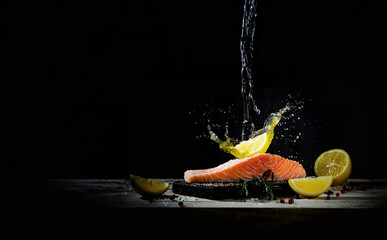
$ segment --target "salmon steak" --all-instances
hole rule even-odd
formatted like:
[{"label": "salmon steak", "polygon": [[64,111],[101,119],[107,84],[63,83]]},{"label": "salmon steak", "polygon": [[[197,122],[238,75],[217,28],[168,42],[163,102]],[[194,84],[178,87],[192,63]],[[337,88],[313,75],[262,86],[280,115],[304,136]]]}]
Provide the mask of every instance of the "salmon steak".
[{"label": "salmon steak", "polygon": [[274,174],[274,179],[286,179],[301,178],[306,176],[306,172],[302,165],[294,161],[286,159],[277,155],[265,153],[261,153],[244,159],[236,159],[232,160],[213,168],[201,170],[187,170],[184,174],[184,180],[187,182],[198,182],[221,181],[240,180],[238,179],[251,180],[253,175],[257,177],[263,175],[269,168]]}]

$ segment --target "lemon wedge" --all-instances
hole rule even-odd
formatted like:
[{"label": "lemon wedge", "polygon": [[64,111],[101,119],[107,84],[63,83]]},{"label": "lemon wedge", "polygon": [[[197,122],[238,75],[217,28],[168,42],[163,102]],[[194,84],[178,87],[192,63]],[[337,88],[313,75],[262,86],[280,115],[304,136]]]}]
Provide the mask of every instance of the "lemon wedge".
[{"label": "lemon wedge", "polygon": [[234,147],[229,148],[229,152],[233,155],[240,159],[249,157],[255,155],[259,153],[265,153],[269,147],[274,137],[274,129],[277,125],[281,119],[282,115],[288,108],[284,108],[277,113],[273,113],[266,119],[264,128],[259,130],[254,133],[255,137],[252,138],[246,141],[243,141]]},{"label": "lemon wedge", "polygon": [[259,153],[265,153],[269,147],[273,138],[274,134],[273,131],[268,131],[253,138],[242,142],[237,145],[230,150],[230,153],[236,157],[241,159],[249,157]]},{"label": "lemon wedge", "polygon": [[325,152],[320,155],[315,162],[314,167],[315,174],[318,176],[333,176],[333,185],[337,185],[344,184],[347,180],[351,174],[352,166],[351,160],[349,154],[345,151],[341,149],[333,149]]},{"label": "lemon wedge", "polygon": [[220,140],[218,136],[212,131],[210,125],[208,128],[210,135],[210,139],[218,143],[220,148],[225,152],[229,153],[240,159],[246,158],[255,155],[259,153],[265,153],[269,147],[273,139],[274,135],[274,129],[280,121],[282,116],[290,107],[286,106],[285,108],[281,109],[276,113],[271,113],[267,118],[264,123],[264,127],[254,132],[250,135],[249,140],[243,141],[235,146],[236,141],[227,136],[227,128],[226,131],[226,140],[224,141]]},{"label": "lemon wedge", "polygon": [[143,196],[150,197],[160,196],[161,195],[169,189],[170,184],[165,182],[154,179],[144,178],[139,176],[131,175],[130,176],[130,182],[134,190],[138,193]]},{"label": "lemon wedge", "polygon": [[331,176],[324,176],[322,177],[311,177],[303,178],[289,179],[288,182],[291,188],[297,193],[302,196],[307,197],[316,197],[322,194],[328,190],[332,183],[333,177]]}]

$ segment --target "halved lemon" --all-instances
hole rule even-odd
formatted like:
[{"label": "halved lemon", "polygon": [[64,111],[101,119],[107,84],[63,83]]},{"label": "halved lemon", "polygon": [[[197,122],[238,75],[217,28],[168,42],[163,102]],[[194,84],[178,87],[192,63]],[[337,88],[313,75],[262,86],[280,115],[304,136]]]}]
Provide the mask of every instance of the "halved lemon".
[{"label": "halved lemon", "polygon": [[316,197],[322,194],[328,190],[332,183],[333,177],[331,176],[324,176],[322,177],[311,177],[303,178],[289,179],[288,182],[291,188],[297,193],[302,196],[307,197]]},{"label": "halved lemon", "polygon": [[333,176],[333,185],[337,185],[345,183],[351,174],[352,166],[351,160],[348,153],[341,149],[333,149],[325,152],[320,155],[315,162],[314,167],[315,174],[318,176]]},{"label": "halved lemon", "polygon": [[131,175],[130,176],[130,182],[134,190],[138,193],[143,196],[150,197],[159,196],[161,195],[168,190],[170,184],[165,182],[154,179],[144,178],[139,176]]},{"label": "halved lemon", "polygon": [[266,132],[246,141],[241,142],[230,150],[230,153],[240,159],[249,157],[254,155],[258,153],[265,153],[269,147],[273,138],[274,134],[273,131],[268,131]]}]

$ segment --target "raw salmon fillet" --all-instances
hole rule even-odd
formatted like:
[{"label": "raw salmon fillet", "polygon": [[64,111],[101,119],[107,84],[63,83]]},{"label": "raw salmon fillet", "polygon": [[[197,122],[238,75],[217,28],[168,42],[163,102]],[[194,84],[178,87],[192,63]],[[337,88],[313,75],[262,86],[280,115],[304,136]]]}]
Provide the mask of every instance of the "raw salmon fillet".
[{"label": "raw salmon fillet", "polygon": [[302,165],[294,161],[286,159],[280,156],[266,153],[262,153],[243,159],[239,159],[231,160],[214,168],[202,170],[189,170],[184,173],[184,178],[186,182],[198,182],[219,181],[240,180],[238,179],[251,180],[253,175],[256,176],[261,176],[268,169],[272,170],[275,179],[288,179],[306,177],[306,172]]}]

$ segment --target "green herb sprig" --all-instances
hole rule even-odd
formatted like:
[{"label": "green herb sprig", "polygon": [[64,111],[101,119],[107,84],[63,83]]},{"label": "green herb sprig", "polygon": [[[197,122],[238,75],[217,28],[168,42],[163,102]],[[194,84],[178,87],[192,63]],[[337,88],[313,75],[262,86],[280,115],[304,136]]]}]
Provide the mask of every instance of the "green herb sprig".
[{"label": "green herb sprig", "polygon": [[[239,194],[244,197],[257,197],[261,199],[269,200],[273,200],[277,198],[275,197],[274,193],[274,190],[279,187],[273,184],[274,174],[271,170],[267,170],[261,177],[252,175],[252,180],[250,181],[246,181],[242,179],[241,178],[237,184],[238,189],[239,187]],[[267,179],[271,174],[271,180]]]}]

